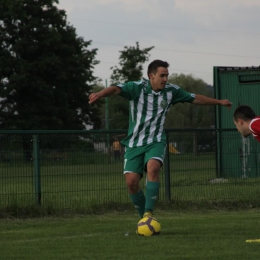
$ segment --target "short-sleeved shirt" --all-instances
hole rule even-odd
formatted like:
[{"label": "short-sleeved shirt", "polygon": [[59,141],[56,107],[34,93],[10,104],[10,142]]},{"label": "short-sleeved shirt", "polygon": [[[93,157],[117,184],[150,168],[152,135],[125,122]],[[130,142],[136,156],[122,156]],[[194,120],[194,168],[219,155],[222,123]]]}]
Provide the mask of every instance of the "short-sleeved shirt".
[{"label": "short-sleeved shirt", "polygon": [[112,145],[113,146],[113,150],[120,150],[120,142],[118,141],[114,141]]},{"label": "short-sleeved shirt", "polygon": [[253,137],[259,142],[260,142],[260,116],[256,117],[250,122],[249,128],[252,133]]},{"label": "short-sleeved shirt", "polygon": [[127,147],[137,147],[149,144],[153,142],[166,142],[166,136],[164,130],[164,124],[166,115],[171,105],[181,102],[187,102],[192,103],[195,98],[195,94],[187,92],[178,86],[171,84],[166,84],[165,88],[158,92],[153,91],[149,80],[141,79],[143,80],[132,82],[126,82],[126,83],[116,85],[122,89],[119,95],[129,100],[129,123],[128,136],[120,142]]}]

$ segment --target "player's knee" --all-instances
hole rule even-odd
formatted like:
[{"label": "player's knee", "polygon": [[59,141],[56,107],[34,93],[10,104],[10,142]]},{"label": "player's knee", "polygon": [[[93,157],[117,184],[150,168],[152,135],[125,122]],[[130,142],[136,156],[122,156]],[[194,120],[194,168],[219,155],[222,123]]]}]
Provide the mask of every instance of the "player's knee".
[{"label": "player's knee", "polygon": [[161,162],[160,162],[157,160],[152,160],[148,162],[147,167],[147,177],[149,181],[158,181],[159,178],[159,174],[161,166]]},{"label": "player's knee", "polygon": [[132,193],[134,193],[138,191],[139,190],[139,186],[140,176],[136,174],[128,173],[126,173],[125,176],[126,184],[128,188],[128,190]]},{"label": "player's knee", "polygon": [[148,163],[147,168],[147,173],[148,173],[152,175],[158,175],[161,167],[161,163],[158,161],[157,161],[153,163]]},{"label": "player's knee", "polygon": [[134,188],[139,187],[139,181],[132,179],[127,179],[126,182],[127,186],[132,189],[136,189]]}]

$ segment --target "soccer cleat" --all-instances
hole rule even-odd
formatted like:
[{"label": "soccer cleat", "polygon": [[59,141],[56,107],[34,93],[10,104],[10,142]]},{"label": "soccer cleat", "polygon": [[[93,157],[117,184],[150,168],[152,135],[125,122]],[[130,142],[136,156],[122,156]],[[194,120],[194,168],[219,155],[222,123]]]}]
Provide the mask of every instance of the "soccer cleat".
[{"label": "soccer cleat", "polygon": [[145,212],[143,216],[143,219],[145,217],[152,218],[156,220],[158,219],[154,218],[153,214],[151,213],[153,212]]}]

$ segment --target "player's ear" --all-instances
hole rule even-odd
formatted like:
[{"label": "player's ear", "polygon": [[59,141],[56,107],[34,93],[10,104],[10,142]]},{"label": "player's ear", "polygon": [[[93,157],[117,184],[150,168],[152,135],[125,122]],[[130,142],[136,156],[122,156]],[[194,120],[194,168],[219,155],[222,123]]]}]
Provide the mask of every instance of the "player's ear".
[{"label": "player's ear", "polygon": [[149,76],[148,74],[149,79],[153,79],[154,78],[154,74],[153,73],[149,73]]},{"label": "player's ear", "polygon": [[243,125],[244,121],[240,118],[239,117],[237,121],[239,125]]}]

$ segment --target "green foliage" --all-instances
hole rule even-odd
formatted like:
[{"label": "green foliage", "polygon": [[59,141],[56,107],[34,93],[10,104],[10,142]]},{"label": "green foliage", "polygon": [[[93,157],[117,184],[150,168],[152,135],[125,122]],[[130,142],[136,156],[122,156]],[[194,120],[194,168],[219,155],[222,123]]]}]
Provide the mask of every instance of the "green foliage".
[{"label": "green foliage", "polygon": [[11,1],[1,1],[0,8],[0,95],[0,123],[2,128],[9,129],[84,129],[86,124],[93,122],[98,126],[100,122],[97,109],[91,107],[88,103],[88,96],[96,79],[93,75],[93,67],[99,62],[95,60],[97,49],[88,50],[92,41],[85,41],[76,34],[75,28],[66,21],[66,14],[64,10],[59,10],[56,6],[58,0],[13,0]]},{"label": "green foliage", "polygon": [[[104,99],[100,99],[95,102],[95,103],[90,106],[97,111],[97,116],[99,119],[98,124],[95,123],[97,122],[93,122],[93,128],[94,130],[99,129],[105,129],[106,127],[106,121],[105,123],[106,117],[106,109],[105,104],[106,100]],[[100,84],[97,84],[93,86],[93,92],[95,93],[100,91],[104,89],[106,87]]]},{"label": "green foliage", "polygon": [[[178,103],[172,107],[168,113],[165,124],[165,128],[201,128],[206,127],[208,128],[215,124],[215,110],[214,106],[206,105],[202,106],[185,103]],[[181,87],[185,90],[192,93],[204,95],[209,97],[213,97],[213,87],[206,84],[203,80],[194,78],[192,75],[176,74],[172,74],[169,78],[168,82],[177,85]]]},{"label": "green foliage", "polygon": [[109,124],[111,129],[127,129],[129,124],[129,104],[127,100],[121,97],[117,96],[111,96],[109,100],[109,120],[110,118]]},{"label": "green foliage", "polygon": [[111,81],[116,83],[120,82],[129,81],[134,81],[138,80],[142,78],[143,64],[147,61],[148,61],[150,55],[149,52],[155,47],[144,48],[146,49],[141,49],[139,48],[139,44],[140,43],[136,42],[136,46],[131,46],[129,47],[125,46],[123,51],[120,51],[119,64],[122,68],[118,68],[117,66],[110,68],[113,69],[113,73],[111,76]]}]

